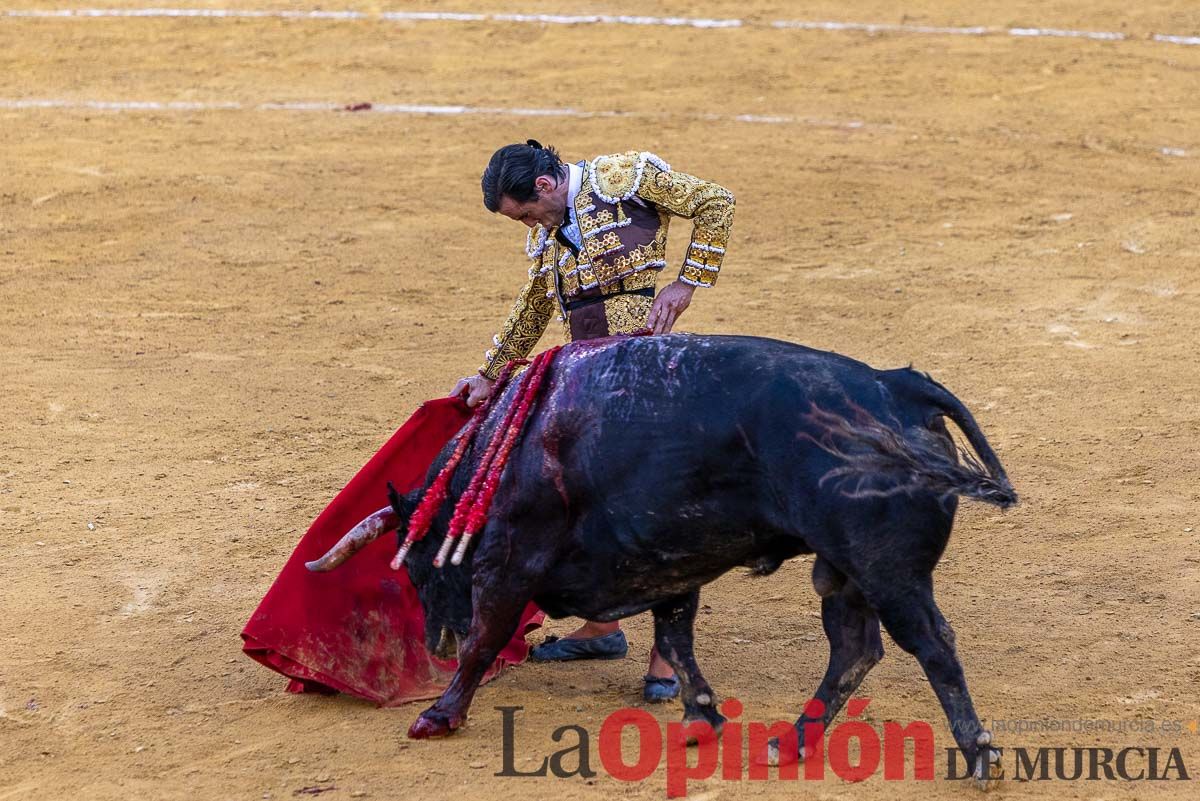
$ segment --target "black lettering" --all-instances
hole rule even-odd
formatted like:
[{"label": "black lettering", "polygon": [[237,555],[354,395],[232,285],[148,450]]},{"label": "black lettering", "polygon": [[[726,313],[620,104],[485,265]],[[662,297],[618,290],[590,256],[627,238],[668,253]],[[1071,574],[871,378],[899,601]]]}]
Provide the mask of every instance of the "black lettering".
[{"label": "black lettering", "polygon": [[1114,777],[1113,769],[1111,765],[1113,754],[1112,750],[1108,748],[1089,748],[1089,763],[1088,780],[1098,780],[1098,773],[1102,768],[1106,780],[1113,781]]},{"label": "black lettering", "polygon": [[1144,756],[1144,750],[1139,747],[1128,747],[1123,749],[1117,754],[1116,765],[1116,770],[1119,777],[1124,780],[1129,781],[1141,780],[1145,777],[1145,768],[1141,768],[1135,777],[1129,774],[1126,764],[1126,760],[1130,752],[1137,752],[1139,756]]},{"label": "black lettering", "polygon": [[1082,755],[1082,751],[1077,748],[1071,749],[1074,756],[1074,769],[1073,774],[1068,776],[1065,772],[1066,760],[1066,748],[1060,747],[1054,749],[1055,755],[1055,775],[1057,779],[1071,781],[1077,780],[1082,777],[1084,768]]},{"label": "black lettering", "polygon": [[[589,736],[586,729],[578,725],[564,725],[555,730],[552,735],[552,739],[556,742],[561,742],[566,732],[573,731],[576,735],[576,744],[571,747],[562,749],[552,754],[549,760],[551,774],[559,778],[566,778],[577,775],[586,778],[592,778],[597,774],[590,767],[590,759]],[[574,770],[569,771],[564,768],[563,763],[564,758],[573,753],[577,754],[576,766]]]},{"label": "black lettering", "polygon": [[[946,779],[951,780],[964,779],[969,778],[972,774],[973,768],[965,752],[957,748],[947,748],[947,770]],[[956,755],[962,756],[963,773],[958,773],[957,768],[959,761],[956,757]]]},{"label": "black lettering", "polygon": [[1164,780],[1169,779],[1168,772],[1174,769],[1177,774],[1174,778],[1178,780],[1188,780],[1189,776],[1183,761],[1179,748],[1172,748],[1168,756],[1166,765],[1161,776],[1155,777]]},{"label": "black lettering", "polygon": [[494,707],[502,713],[503,726],[502,733],[502,752],[503,766],[502,771],[495,774],[495,776],[510,777],[541,777],[547,775],[547,758],[543,759],[540,769],[530,772],[519,772],[515,766],[515,713],[524,709],[522,706]]},{"label": "black lettering", "polygon": [[[1014,780],[1041,781],[1050,780],[1048,749],[1044,748],[1039,748],[1035,750],[1036,755],[1034,759],[1030,761],[1027,748],[1017,747],[1016,751],[1015,772]],[[1036,770],[1038,775],[1034,775]]]}]

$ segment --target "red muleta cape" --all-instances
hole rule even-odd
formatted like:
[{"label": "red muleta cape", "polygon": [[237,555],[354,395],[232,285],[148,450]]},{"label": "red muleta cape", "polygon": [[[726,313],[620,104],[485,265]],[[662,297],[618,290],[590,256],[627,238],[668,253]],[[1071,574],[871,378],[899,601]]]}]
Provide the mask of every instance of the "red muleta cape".
[{"label": "red muleta cape", "polygon": [[[311,573],[303,563],[321,556],[360,520],[387,504],[386,482],[390,480],[401,494],[421,486],[431,462],[472,414],[460,398],[447,398],[425,402],[354,477],[314,521],[242,632],[245,654],[290,678],[289,692],[344,692],[387,706],[439,696],[457,668],[457,661],[435,659],[424,648],[424,612],[406,569],[394,572],[388,567],[397,542],[395,537],[384,536],[329,573]],[[531,602],[515,635],[498,657],[484,680],[492,678],[507,665],[523,661],[529,652],[524,636],[540,625],[545,615]]]}]

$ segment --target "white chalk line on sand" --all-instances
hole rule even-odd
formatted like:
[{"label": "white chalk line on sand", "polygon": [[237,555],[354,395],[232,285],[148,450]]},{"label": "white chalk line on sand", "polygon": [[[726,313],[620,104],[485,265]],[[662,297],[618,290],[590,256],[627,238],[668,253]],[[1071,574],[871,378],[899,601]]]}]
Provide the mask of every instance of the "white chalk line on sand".
[{"label": "white chalk line on sand", "polygon": [[1025,38],[1067,38],[1103,41],[1150,41],[1177,45],[1200,46],[1200,36],[1188,35],[1154,34],[1147,37],[1134,36],[1123,32],[1091,31],[1036,27],[944,26],[830,21],[781,20],[762,23],[733,18],[670,17],[609,14],[549,14],[406,11],[365,12],[361,11],[143,8],[101,9],[0,10],[0,16],[12,18],[69,19],[130,18],[259,19],[267,18],[336,21],[401,21],[500,22],[575,25],[595,24],[682,27],[709,29],[727,29],[764,25],[779,29],[932,35],[989,36],[1003,35]]},{"label": "white chalk line on sand", "polygon": [[[22,98],[0,97],[0,109],[21,110],[58,109],[92,112],[306,112],[357,114],[406,114],[424,116],[476,115],[481,116],[544,116],[548,118],[575,118],[579,119],[622,118],[648,120],[686,119],[707,122],[744,122],[751,125],[800,125],[822,128],[838,128],[845,131],[876,130],[894,130],[895,126],[871,124],[857,120],[825,120],[787,114],[670,114],[663,112],[593,112],[572,108],[538,108],[467,106],[434,106],[430,104],[396,103],[367,103],[351,104],[322,102],[242,103],[235,101],[97,101],[31,97]],[[1193,153],[1180,147],[1147,147],[1165,157],[1188,158]]]},{"label": "white chalk line on sand", "polygon": [[842,121],[786,115],[756,115],[680,114],[628,111],[593,111],[570,108],[489,107],[481,106],[424,104],[345,104],[326,102],[285,102],[243,103],[235,101],[132,101],[80,100],[45,98],[0,98],[0,109],[19,110],[53,109],[111,111],[256,111],[335,112],[436,116],[472,115],[485,116],[661,119],[680,118],[708,122],[728,122],[758,124],[788,124],[854,130],[870,127],[885,128],[890,126],[870,126],[858,120]]},{"label": "white chalk line on sand", "polygon": [[229,18],[259,19],[266,18],[324,20],[441,21],[464,22],[510,22],[572,25],[585,24],[616,24],[711,28],[741,27],[743,20],[596,14],[581,15],[396,11],[390,12],[212,9],[140,8],[136,9],[98,9],[20,10],[4,11],[2,16],[32,18]]},{"label": "white chalk line on sand", "polygon": [[[776,125],[800,125],[847,130],[877,129],[895,129],[892,125],[870,124],[855,120],[843,121],[788,115],[767,115],[745,114],[733,115],[699,114],[681,115],[661,112],[613,111],[591,111],[569,108],[488,107],[459,105],[403,104],[343,104],[327,102],[283,102],[245,103],[234,101],[115,101],[30,98],[0,98],[0,110],[47,110],[52,109],[117,112],[173,112],[230,111],[330,112],[432,116],[452,116],[463,115],[531,117],[665,119],[680,118],[706,122],[725,122]],[[1164,157],[1189,157],[1191,152],[1175,147],[1150,148]]]}]

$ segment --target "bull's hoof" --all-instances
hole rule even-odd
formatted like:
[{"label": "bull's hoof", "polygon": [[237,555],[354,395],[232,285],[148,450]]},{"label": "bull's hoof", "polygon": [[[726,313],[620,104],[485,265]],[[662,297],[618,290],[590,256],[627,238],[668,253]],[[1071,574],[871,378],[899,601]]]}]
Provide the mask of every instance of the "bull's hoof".
[{"label": "bull's hoof", "polygon": [[727,718],[714,710],[703,710],[703,711],[684,715],[683,722],[686,725],[692,722],[709,724],[715,732],[720,733],[724,725],[727,721]]},{"label": "bull's hoof", "polygon": [[998,787],[1004,776],[1003,766],[999,752],[985,745],[976,758],[976,766],[969,781],[973,787],[982,792],[987,792]]},{"label": "bull's hoof", "polygon": [[[713,738],[721,734],[726,718],[719,714],[714,712],[711,718],[702,714],[689,715],[685,715],[682,722],[685,728],[694,723],[707,725],[711,729]],[[699,744],[701,737],[694,734],[688,734],[686,738],[686,744],[690,746]]]},{"label": "bull's hoof", "polygon": [[782,767],[804,762],[808,756],[805,752],[805,748],[801,746],[794,750],[787,748],[781,748],[779,738],[770,738],[766,747],[750,755],[751,763],[759,766],[776,767]]},{"label": "bull's hoof", "polygon": [[781,749],[779,738],[770,738],[765,748],[759,750],[749,756],[753,764],[758,766],[781,767],[793,765],[803,761],[802,749],[794,750],[787,748]]},{"label": "bull's hoof", "polygon": [[449,736],[461,725],[461,719],[456,717],[449,717],[444,714],[428,710],[419,716],[417,720],[411,725],[407,734],[410,739],[428,739]]}]

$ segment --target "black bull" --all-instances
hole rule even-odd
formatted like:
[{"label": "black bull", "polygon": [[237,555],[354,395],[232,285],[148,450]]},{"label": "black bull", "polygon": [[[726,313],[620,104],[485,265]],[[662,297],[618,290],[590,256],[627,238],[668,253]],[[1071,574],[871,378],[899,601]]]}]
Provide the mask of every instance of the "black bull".
[{"label": "black bull", "polygon": [[[685,718],[721,726],[715,695],[693,657],[693,625],[701,586],[740,565],[766,575],[797,554],[816,553],[813,578],[831,651],[827,671],[814,697],[824,703],[826,725],[882,656],[880,622],[900,647],[917,657],[950,720],[958,744],[974,762],[990,739],[973,709],[951,629],[933,599],[932,574],[951,533],[958,495],[1007,506],[1017,501],[1002,466],[966,407],[939,384],[911,369],[881,371],[839,355],[754,337],[671,335],[614,338],[569,344],[560,352],[503,477],[488,522],[461,566],[431,566],[453,509],[514,391],[516,380],[498,400],[453,480],[450,495],[428,537],[414,545],[406,563],[426,614],[427,646],[436,650],[453,633],[459,643],[459,668],[446,692],[412,724],[410,737],[444,736],[460,726],[482,676],[514,631],[530,599],[553,617],[573,616],[607,622],[652,609],[656,645],[681,678]],[[383,530],[403,525],[420,497],[420,489],[373,516],[354,542],[351,535],[309,569],[331,569]],[[942,419],[947,416],[963,431],[975,454],[960,461]],[[430,469],[427,487],[454,446],[453,441]]]}]

